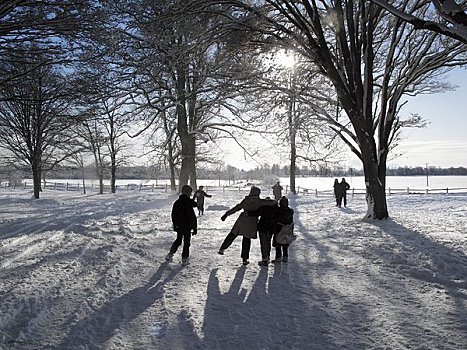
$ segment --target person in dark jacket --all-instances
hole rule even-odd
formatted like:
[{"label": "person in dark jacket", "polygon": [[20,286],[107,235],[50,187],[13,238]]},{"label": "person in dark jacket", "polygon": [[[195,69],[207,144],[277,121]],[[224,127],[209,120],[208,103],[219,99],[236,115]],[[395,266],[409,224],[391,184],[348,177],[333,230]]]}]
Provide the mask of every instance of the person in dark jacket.
[{"label": "person in dark jacket", "polygon": [[197,219],[193,208],[197,206],[196,202],[191,199],[192,188],[188,185],[184,185],[181,190],[181,194],[178,199],[174,202],[171,214],[174,232],[175,230],[177,234],[177,237],[173,243],[166,257],[166,261],[172,261],[174,255],[182,243],[183,240],[182,259],[182,265],[187,265],[189,260],[189,250],[191,239],[191,235],[197,235]]},{"label": "person in dark jacket", "polygon": [[282,193],[283,187],[281,186],[279,181],[278,180],[276,184],[272,186],[273,194],[276,201],[279,201],[282,196]]},{"label": "person in dark jacket", "polygon": [[343,177],[340,183],[341,189],[341,194],[343,201],[344,207],[348,206],[347,205],[347,200],[346,196],[347,190],[351,189],[350,188],[350,185],[345,181],[345,177],[344,179]]},{"label": "person in dark jacket", "polygon": [[334,189],[334,194],[336,201],[336,206],[341,207],[342,199],[342,188],[340,184],[338,179],[335,179],[333,187]]},{"label": "person in dark jacket", "polygon": [[198,215],[200,216],[204,214],[204,198],[206,197],[211,198],[212,196],[213,195],[209,195],[204,191],[204,187],[203,186],[199,186],[199,189],[194,192],[193,198],[196,202],[197,203]]},{"label": "person in dark jacket", "polygon": [[251,187],[249,195],[244,198],[241,202],[226,212],[221,218],[222,222],[229,216],[243,209],[243,212],[239,215],[230,232],[225,238],[218,252],[222,256],[225,250],[231,245],[237,236],[243,236],[242,243],[241,257],[243,261],[243,265],[249,264],[249,255],[251,244],[251,238],[257,238],[257,216],[249,216],[249,212],[257,211],[261,206],[268,205],[278,205],[273,199],[262,199],[259,197],[261,190],[256,186]]},{"label": "person in dark jacket", "polygon": [[[257,225],[259,236],[261,250],[262,260],[258,262],[258,265],[263,266],[268,266],[270,259],[271,244],[271,240],[273,236],[276,231],[278,206],[276,205],[271,206],[267,205],[259,208],[254,214],[259,216],[260,218]],[[251,216],[254,213],[250,213]]]},{"label": "person in dark jacket", "polygon": [[273,237],[273,245],[276,251],[274,263],[284,262],[288,262],[288,250],[289,244],[279,244],[276,239],[277,234],[281,229],[283,225],[293,224],[293,220],[294,210],[288,206],[289,203],[287,198],[283,196],[279,202],[279,207],[276,213],[276,218],[277,222],[275,231],[276,233]]}]

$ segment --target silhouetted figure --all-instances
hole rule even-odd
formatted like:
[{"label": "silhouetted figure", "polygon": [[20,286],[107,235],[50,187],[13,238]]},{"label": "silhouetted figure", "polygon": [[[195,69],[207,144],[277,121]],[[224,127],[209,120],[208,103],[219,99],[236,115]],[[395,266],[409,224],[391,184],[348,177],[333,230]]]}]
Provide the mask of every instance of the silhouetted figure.
[{"label": "silhouetted figure", "polygon": [[262,260],[257,263],[261,266],[266,266],[270,263],[271,240],[276,231],[277,227],[277,213],[279,209],[277,205],[267,205],[259,208],[256,213],[260,218],[257,225],[260,243],[261,252]]},{"label": "silhouetted figure", "polygon": [[[282,197],[279,202],[279,207],[276,213],[276,218],[277,222],[276,227],[276,232],[273,238],[273,245],[276,251],[274,263],[284,262],[288,262],[288,250],[289,244],[282,244],[278,242],[277,238],[278,234],[281,230],[284,225],[292,225],[293,230],[293,220],[294,210],[288,206],[289,202],[286,197]],[[292,231],[289,232],[292,233]]]},{"label": "silhouetted figure", "polygon": [[182,260],[182,265],[187,265],[189,257],[189,250],[191,239],[191,235],[197,235],[197,219],[193,208],[197,205],[195,201],[191,199],[192,188],[188,185],[184,185],[181,190],[181,194],[178,199],[174,202],[171,214],[174,232],[175,230],[177,234],[177,238],[173,243],[166,257],[166,261],[172,261],[174,255],[183,241]]},{"label": "silhouetted figure", "polygon": [[282,196],[282,193],[283,187],[281,186],[279,181],[278,180],[276,184],[272,186],[273,194],[276,201],[279,201]]},{"label": "silhouetted figure", "polygon": [[229,216],[240,210],[244,210],[238,217],[231,230],[224,240],[219,250],[219,254],[223,255],[225,250],[231,245],[237,236],[243,236],[242,243],[241,257],[245,266],[249,263],[249,255],[251,244],[251,238],[257,239],[257,216],[252,216],[248,215],[248,212],[253,212],[258,210],[262,205],[278,205],[273,199],[260,199],[259,196],[261,191],[258,187],[252,186],[249,195],[244,198],[240,203],[226,212],[221,218],[223,222]]},{"label": "silhouetted figure", "polygon": [[351,189],[350,188],[350,186],[345,180],[345,178],[342,178],[340,185],[341,187],[341,192],[344,205],[345,208],[347,205],[347,201],[346,196],[347,190]]},{"label": "silhouetted figure", "polygon": [[203,215],[204,213],[204,198],[206,197],[211,198],[212,196],[213,195],[208,195],[204,190],[204,186],[199,186],[198,190],[195,191],[193,197],[193,198],[196,202],[197,203],[198,215]]},{"label": "silhouetted figure", "polygon": [[342,199],[342,192],[340,183],[339,183],[338,179],[335,179],[333,187],[334,189],[334,194],[336,201],[336,206],[341,207]]}]

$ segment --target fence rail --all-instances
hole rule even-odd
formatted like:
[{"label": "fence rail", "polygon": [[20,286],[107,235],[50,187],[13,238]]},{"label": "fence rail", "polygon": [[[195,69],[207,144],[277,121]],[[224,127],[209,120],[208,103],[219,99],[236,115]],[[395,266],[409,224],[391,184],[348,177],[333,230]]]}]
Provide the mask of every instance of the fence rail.
[{"label": "fence rail", "polygon": [[[386,188],[386,195],[396,195],[425,194],[438,194],[461,193],[467,193],[467,187],[461,188],[462,187],[444,188],[413,188],[408,187],[404,188]],[[297,187],[297,194],[306,194],[318,196],[334,196],[334,190],[327,190],[309,189],[301,187]],[[366,195],[366,189],[352,188],[348,190],[347,194],[352,196],[359,195]]]},{"label": "fence rail", "polygon": [[[425,188],[389,188],[386,189],[386,195],[434,194],[467,193],[467,187]],[[170,192],[170,185],[166,184],[159,185],[153,184],[144,184],[128,183],[128,184],[116,186],[116,191],[143,191],[152,192],[157,191]],[[83,191],[83,185],[78,182],[45,182],[42,187],[48,190],[65,191]],[[246,193],[250,190],[250,186],[245,186],[233,185],[225,186],[204,186],[207,192],[212,191],[233,192],[233,191]],[[296,193],[303,195],[326,196],[334,196],[334,189],[324,190],[301,187],[296,187]],[[1,184],[0,188],[7,189],[33,189],[33,182],[25,181],[19,185],[11,185],[7,182]],[[351,196],[362,195],[366,195],[366,190],[359,188],[352,188],[346,193]],[[99,186],[94,184],[86,185],[86,190],[93,192],[99,192]],[[110,192],[110,185],[104,184],[104,192]],[[285,193],[289,193],[289,186],[285,186]],[[264,195],[272,191],[263,191]]]}]

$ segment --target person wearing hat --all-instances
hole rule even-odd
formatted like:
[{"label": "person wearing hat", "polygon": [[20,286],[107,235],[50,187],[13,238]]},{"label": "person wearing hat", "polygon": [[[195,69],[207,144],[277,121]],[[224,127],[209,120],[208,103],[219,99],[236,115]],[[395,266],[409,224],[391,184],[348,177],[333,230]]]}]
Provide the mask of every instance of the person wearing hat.
[{"label": "person wearing hat", "polygon": [[197,203],[190,197],[192,192],[192,187],[188,185],[184,185],[181,190],[181,193],[178,199],[174,202],[171,214],[174,232],[175,230],[177,234],[177,237],[173,243],[166,257],[166,261],[172,261],[174,255],[182,243],[183,241],[182,258],[182,265],[187,265],[189,261],[189,250],[191,239],[191,235],[197,235],[197,218],[193,208],[197,206]]},{"label": "person wearing hat", "polygon": [[222,222],[229,216],[243,209],[243,212],[238,217],[229,233],[225,238],[218,252],[222,256],[225,250],[231,245],[237,236],[243,236],[242,242],[241,257],[244,265],[249,264],[249,255],[251,244],[251,239],[257,239],[257,223],[258,219],[257,216],[247,214],[256,211],[262,206],[267,205],[277,205],[277,201],[270,199],[261,199],[260,197],[261,190],[257,187],[253,186],[250,190],[250,193],[238,204],[226,212],[221,218]]}]

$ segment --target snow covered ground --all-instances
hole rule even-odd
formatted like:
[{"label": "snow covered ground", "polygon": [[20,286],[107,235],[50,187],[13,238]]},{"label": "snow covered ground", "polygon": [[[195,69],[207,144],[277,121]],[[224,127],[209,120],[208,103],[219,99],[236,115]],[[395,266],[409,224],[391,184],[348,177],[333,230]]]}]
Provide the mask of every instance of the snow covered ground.
[{"label": "snow covered ground", "polygon": [[298,238],[290,247],[290,262],[260,268],[256,263],[260,258],[258,240],[253,241],[250,266],[241,266],[239,238],[223,256],[216,254],[219,246],[235,220],[235,214],[222,223],[220,218],[225,209],[237,204],[246,193],[214,191],[207,200],[205,215],[199,218],[199,232],[192,241],[190,266],[181,267],[179,250],[173,264],[163,261],[175,236],[171,229],[170,210],[176,195],[170,193],[133,191],[101,195],[46,191],[40,200],[31,200],[32,192],[0,190],[0,349],[347,349],[433,349],[466,350],[467,343],[467,194],[407,195],[388,197],[391,219],[383,221],[362,221],[366,208],[363,196],[349,198],[349,208],[335,208],[332,197],[297,196],[289,199],[295,213],[295,225]]}]

